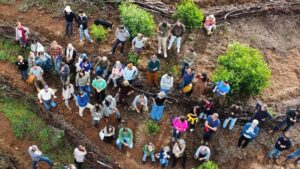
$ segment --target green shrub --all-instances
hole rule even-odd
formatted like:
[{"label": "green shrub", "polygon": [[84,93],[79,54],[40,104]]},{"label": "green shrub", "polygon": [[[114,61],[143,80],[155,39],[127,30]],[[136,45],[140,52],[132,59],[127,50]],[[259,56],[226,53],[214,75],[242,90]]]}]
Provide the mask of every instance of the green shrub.
[{"label": "green shrub", "polygon": [[12,41],[7,39],[1,38],[0,41],[0,61],[5,61],[13,63],[15,62],[18,55],[21,54],[22,54],[24,58],[26,58],[29,52],[27,50],[23,50],[20,46],[19,43],[15,43]]},{"label": "green shrub", "polygon": [[140,60],[139,61],[139,56],[136,54],[131,52],[131,53],[128,54],[127,62],[129,63],[133,63],[133,65],[138,65],[138,64]]},{"label": "green shrub", "polygon": [[149,121],[146,122],[147,131],[150,135],[154,135],[158,133],[160,129],[157,123],[154,122],[149,120]]},{"label": "green shrub", "polygon": [[198,27],[202,28],[203,26],[203,22],[204,18],[203,11],[199,9],[197,5],[194,2],[194,0],[182,0],[180,4],[176,6],[176,12],[174,15],[175,19],[179,19],[184,23],[187,28],[187,29],[191,30],[196,28]]},{"label": "green shrub", "polygon": [[265,88],[269,86],[270,81],[271,71],[267,64],[263,59],[262,55],[257,49],[249,47],[248,45],[244,44],[237,43],[229,44],[226,54],[219,56],[218,61],[218,65],[217,69],[213,73],[213,77],[212,75],[213,82],[224,80],[228,80],[231,88],[231,95],[239,95],[239,94],[243,96],[256,95],[260,94]]},{"label": "green shrub", "polygon": [[104,41],[107,37],[108,33],[108,29],[107,31],[103,26],[99,25],[101,26],[98,26],[94,24],[93,24],[90,29],[92,30],[90,31],[92,36],[93,37],[94,37],[96,41],[101,42],[99,41]]},{"label": "green shrub", "polygon": [[130,32],[131,38],[135,37],[138,33],[141,33],[145,35],[150,37],[150,36],[154,35],[155,25],[155,23],[152,15],[146,11],[137,6],[138,5],[122,3],[119,7],[121,22],[128,30]]},{"label": "green shrub", "polygon": [[195,169],[219,169],[218,165],[212,161],[208,161],[206,162]]}]

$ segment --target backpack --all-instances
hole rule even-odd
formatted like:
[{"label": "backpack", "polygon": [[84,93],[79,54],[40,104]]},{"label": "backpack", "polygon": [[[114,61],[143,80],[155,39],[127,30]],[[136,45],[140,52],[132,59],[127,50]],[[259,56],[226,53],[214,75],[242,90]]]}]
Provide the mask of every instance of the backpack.
[{"label": "backpack", "polygon": [[182,90],[184,94],[185,94],[191,91],[193,86],[191,82],[190,84],[186,85]]}]

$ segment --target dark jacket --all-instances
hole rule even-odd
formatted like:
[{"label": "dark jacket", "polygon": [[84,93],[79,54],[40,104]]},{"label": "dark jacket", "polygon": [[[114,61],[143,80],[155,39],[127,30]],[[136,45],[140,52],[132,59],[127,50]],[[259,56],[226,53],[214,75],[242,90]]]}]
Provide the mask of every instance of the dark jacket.
[{"label": "dark jacket", "polygon": [[[278,138],[275,144],[275,148],[281,151],[287,150],[291,148],[290,147],[292,146],[292,144],[291,140],[287,138],[285,139],[286,138],[282,136]],[[285,146],[285,148],[280,147],[281,145]]]},{"label": "dark jacket", "polygon": [[65,14],[65,20],[68,22],[73,22],[74,19],[77,20],[76,15],[72,12],[69,13],[69,15],[66,11]]},{"label": "dark jacket", "polygon": [[23,62],[18,61],[15,63],[18,68],[20,71],[24,71],[28,69],[28,62],[25,60],[23,60]]},{"label": "dark jacket", "polygon": [[176,23],[174,26],[173,24],[171,31],[172,35],[178,37],[182,37],[185,31],[185,26],[183,25],[178,26]]},{"label": "dark jacket", "polygon": [[297,115],[296,111],[298,110],[295,109],[291,109],[287,111],[286,114],[286,118],[288,122],[288,123],[293,125],[295,122],[294,121],[290,121],[292,120],[290,119],[297,120]]},{"label": "dark jacket", "polygon": [[87,26],[88,21],[88,17],[84,14],[82,17],[78,16],[77,23],[78,21],[78,26],[79,28],[81,24],[82,25],[82,29],[85,30],[88,28],[88,24]]},{"label": "dark jacket", "polygon": [[[148,71],[151,72],[155,72],[160,70],[160,61],[157,59],[155,62],[155,63],[151,60],[149,60],[148,65]],[[156,68],[156,70],[152,70],[155,69]]]},{"label": "dark jacket", "polygon": [[229,118],[229,117],[234,118],[239,118],[237,117],[241,114],[239,113],[242,113],[242,109],[241,106],[238,106],[234,104],[232,105],[231,105],[227,113],[226,112],[226,117]]},{"label": "dark jacket", "polygon": [[70,69],[68,65],[66,63],[61,69],[59,72],[60,77],[63,78],[67,78],[70,74]]}]

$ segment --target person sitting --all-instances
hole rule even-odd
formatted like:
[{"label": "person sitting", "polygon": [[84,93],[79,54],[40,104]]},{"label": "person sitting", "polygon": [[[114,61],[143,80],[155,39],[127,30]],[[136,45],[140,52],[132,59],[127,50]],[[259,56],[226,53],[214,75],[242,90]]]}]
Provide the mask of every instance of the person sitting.
[{"label": "person sitting", "polygon": [[96,101],[97,103],[101,103],[105,98],[105,91],[107,87],[107,83],[106,83],[105,79],[104,79],[99,75],[97,75],[95,79],[92,82],[92,86],[95,90],[95,95]]},{"label": "person sitting", "polygon": [[104,78],[106,78],[107,74],[108,76],[108,71],[109,71],[111,67],[111,63],[107,58],[106,56],[100,57],[99,55],[98,60],[98,61],[95,66],[96,71],[95,72],[94,71],[95,75],[99,75]]},{"label": "person sitting", "polygon": [[117,121],[121,121],[121,116],[119,111],[116,106],[116,99],[110,95],[108,95],[102,103],[104,111],[104,116],[106,120],[106,122],[108,122],[108,118],[111,114],[115,114],[117,119],[119,120]]},{"label": "person sitting", "polygon": [[30,75],[34,76],[34,84],[38,92],[39,91],[40,91],[39,83],[42,83],[42,85],[46,85],[46,83],[43,78],[43,74],[44,72],[42,68],[38,66],[34,63],[33,62],[33,66],[30,70],[28,74],[30,77]]},{"label": "person sitting", "polygon": [[200,110],[201,112],[199,116],[199,119],[205,119],[206,121],[207,116],[212,115],[213,104],[213,100],[211,99],[204,99],[204,100],[200,102]]},{"label": "person sitting", "polygon": [[188,67],[190,68],[187,68],[183,77],[183,79],[181,83],[179,84],[179,88],[181,89],[190,84],[191,84],[194,78],[195,74],[192,68]]},{"label": "person sitting", "polygon": [[139,95],[137,95],[134,99],[131,106],[131,110],[136,111],[138,113],[142,113],[140,112],[146,113],[148,110],[147,101],[147,97],[143,94]]},{"label": "person sitting", "polygon": [[52,64],[52,60],[50,55],[43,51],[40,51],[39,53],[38,51],[37,58],[39,58],[40,61],[43,62],[42,66],[41,66],[44,71],[48,73],[52,72],[51,71]]},{"label": "person sitting", "polygon": [[241,147],[241,149],[245,148],[251,140],[253,140],[258,136],[259,132],[259,126],[258,128],[259,121],[255,119],[252,122],[252,123],[249,122],[245,124],[243,128],[241,134],[240,132],[240,137],[238,141],[238,147]]},{"label": "person sitting", "polygon": [[188,123],[185,118],[184,116],[178,116],[180,117],[175,117],[172,122],[173,128],[172,142],[173,141],[177,141],[175,140],[180,139],[182,133],[185,132],[188,127]]},{"label": "person sitting", "polygon": [[286,115],[285,119],[275,126],[269,133],[273,133],[273,132],[278,130],[285,126],[285,129],[284,127],[283,132],[287,132],[297,121],[297,118],[299,114],[299,110],[297,109],[291,109],[286,112]]},{"label": "person sitting", "polygon": [[68,85],[70,82],[70,67],[63,61],[62,60],[60,67],[60,69],[58,73],[60,77],[62,84],[63,85]]},{"label": "person sitting", "polygon": [[132,129],[130,129],[126,127],[122,127],[121,129],[120,127],[118,138],[116,142],[116,143],[120,151],[123,145],[129,148],[133,148],[133,134],[131,130]]},{"label": "person sitting", "polygon": [[107,84],[109,84],[112,79],[114,86],[115,89],[117,86],[117,80],[121,78],[122,78],[123,74],[123,70],[124,70],[123,66],[120,61],[116,61],[116,63],[114,67],[113,65],[112,72],[109,76],[108,81],[107,79]]},{"label": "person sitting", "polygon": [[255,119],[259,121],[259,124],[263,124],[263,122],[264,122],[268,119],[273,119],[273,118],[270,114],[267,109],[267,104],[262,104],[261,102],[257,102],[256,105],[256,111],[255,113],[250,120],[251,121],[253,121]]},{"label": "person sitting", "polygon": [[132,48],[135,53],[140,54],[142,51],[143,46],[144,48],[145,43],[148,39],[144,37],[142,33],[138,33],[136,37],[132,40]]},{"label": "person sitting", "polygon": [[83,112],[85,108],[89,108],[91,112],[91,110],[95,107],[89,103],[89,97],[87,93],[83,91],[80,91],[78,96],[76,98],[77,104],[79,108],[79,115],[82,119],[83,116]]},{"label": "person sitting", "polygon": [[197,150],[194,156],[195,159],[201,161],[205,161],[203,162],[208,161],[209,161],[211,154],[210,148],[206,146],[202,145],[197,149]]},{"label": "person sitting", "polygon": [[150,142],[144,146],[143,151],[144,154],[143,155],[142,162],[145,163],[146,163],[147,156],[148,158],[150,155],[152,163],[156,162],[155,161],[155,145],[154,147],[153,143]]},{"label": "person sitting", "polygon": [[107,125],[109,126],[105,126],[99,133],[99,135],[100,139],[107,143],[113,143],[113,142],[115,138],[115,127],[111,126],[113,125]]},{"label": "person sitting", "polygon": [[152,120],[159,121],[163,118],[162,117],[164,109],[164,104],[166,100],[166,95],[163,91],[153,96],[155,97],[151,98],[153,99],[153,105],[150,113],[150,117]]},{"label": "person sitting", "polygon": [[128,81],[124,80],[122,83],[121,87],[120,87],[116,98],[117,98],[119,104],[125,105],[126,106],[128,105],[127,100],[129,95],[130,96],[133,92],[134,94],[134,91],[132,87],[129,83]]},{"label": "person sitting", "polygon": [[34,56],[37,56],[39,52],[44,52],[45,51],[44,46],[35,39],[32,39],[30,49],[31,47],[31,51],[36,55]]},{"label": "person sitting", "polygon": [[172,89],[174,80],[173,76],[171,72],[170,72],[166,74],[165,74],[161,77],[160,86],[160,91],[164,91],[166,94]]},{"label": "person sitting", "polygon": [[185,151],[186,149],[186,144],[184,140],[182,139],[178,139],[175,143],[172,150],[172,154],[171,157],[173,161],[172,162],[172,168],[175,168],[176,164],[179,159],[182,159],[182,163],[181,164],[182,168],[185,168],[186,159],[187,159]]},{"label": "person sitting", "polygon": [[239,114],[242,113],[242,107],[234,104],[230,106],[229,111],[228,113],[227,111],[227,117],[224,121],[223,123],[223,127],[224,129],[226,128],[228,123],[230,123],[229,128],[230,132],[232,130],[234,126],[236,121],[237,121]]},{"label": "person sitting", "polygon": [[207,35],[211,35],[216,28],[216,20],[214,16],[215,15],[210,15],[207,17],[206,18],[204,25],[205,30],[206,28],[207,34]]},{"label": "person sitting", "polygon": [[40,103],[43,104],[44,108],[47,110],[49,110],[57,105],[57,104],[52,100],[56,98],[54,90],[48,87],[48,85],[44,85],[44,88],[43,89],[39,91],[38,96]]},{"label": "person sitting", "polygon": [[185,53],[182,61],[181,68],[181,77],[183,77],[187,68],[190,67],[192,67],[197,57],[197,52],[196,54],[193,48],[189,48]]},{"label": "person sitting", "polygon": [[70,42],[67,46],[67,48],[65,50],[65,56],[64,56],[66,64],[68,64],[70,68],[72,74],[73,73],[76,71],[75,64],[75,60],[77,56],[77,52],[73,45]]},{"label": "person sitting", "polygon": [[76,100],[74,92],[74,88],[72,84],[67,84],[69,85],[64,85],[62,90],[62,94],[64,102],[69,111],[71,111],[71,107],[69,105],[69,101],[73,96],[74,100]]},{"label": "person sitting", "polygon": [[93,109],[91,110],[93,123],[93,126],[97,128],[100,122],[101,118],[102,118],[104,113],[103,108],[101,105],[97,104],[95,104]]},{"label": "person sitting", "polygon": [[192,133],[195,127],[195,125],[198,121],[200,112],[200,107],[198,106],[194,106],[187,114],[186,118],[189,125],[190,130]]},{"label": "person sitting", "polygon": [[155,155],[159,160],[159,165],[162,169],[163,165],[166,169],[168,168],[169,160],[171,155],[171,151],[169,146],[165,146]]},{"label": "person sitting", "polygon": [[216,85],[214,89],[213,88],[213,93],[217,93],[216,94],[218,97],[225,96],[229,93],[230,89],[230,85],[229,85],[228,81],[219,81],[221,82],[216,82],[215,85]]},{"label": "person sitting", "polygon": [[28,75],[27,70],[29,66],[28,65],[28,61],[24,60],[23,56],[19,55],[17,58],[17,62],[16,60],[15,64],[18,68],[18,69],[21,73],[21,80],[25,80],[23,81],[27,80]]},{"label": "person sitting", "polygon": [[90,74],[90,70],[91,71],[93,67],[92,66],[92,62],[88,59],[90,58],[83,58],[83,59],[79,66],[80,66],[81,69],[85,70],[86,73]]},{"label": "person sitting", "polygon": [[136,67],[132,65],[134,64],[130,63],[127,65],[128,66],[124,68],[123,75],[124,80],[128,81],[131,85],[136,79],[136,78],[138,74],[138,71]]}]

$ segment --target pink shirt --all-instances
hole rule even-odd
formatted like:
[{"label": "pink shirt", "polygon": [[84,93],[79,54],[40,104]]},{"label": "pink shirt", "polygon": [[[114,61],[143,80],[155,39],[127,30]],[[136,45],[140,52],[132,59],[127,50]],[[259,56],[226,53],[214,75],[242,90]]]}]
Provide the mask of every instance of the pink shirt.
[{"label": "pink shirt", "polygon": [[122,68],[118,67],[113,67],[112,71],[112,75],[122,76],[123,74],[123,68],[121,67]]},{"label": "pink shirt", "polygon": [[176,117],[173,121],[172,124],[173,122],[173,127],[180,132],[184,132],[188,127],[188,122],[186,120],[183,122],[180,121],[180,117]]}]

